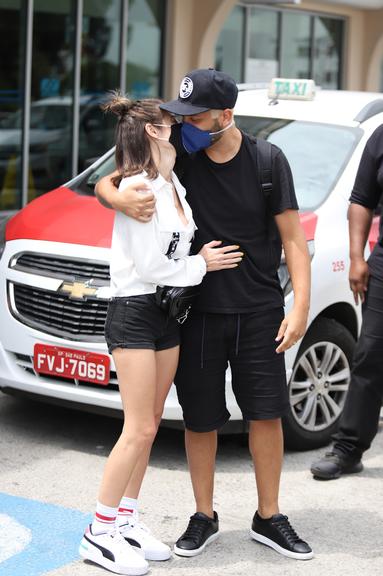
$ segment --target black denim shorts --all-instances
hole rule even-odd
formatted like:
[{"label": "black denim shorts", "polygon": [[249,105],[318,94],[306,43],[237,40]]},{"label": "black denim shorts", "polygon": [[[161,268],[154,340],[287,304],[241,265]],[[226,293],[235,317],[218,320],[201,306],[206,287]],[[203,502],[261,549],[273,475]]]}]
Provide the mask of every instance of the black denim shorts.
[{"label": "black denim shorts", "polygon": [[109,353],[118,348],[164,350],[179,345],[179,325],[175,319],[168,318],[155,302],[155,294],[146,294],[133,296],[112,298],[109,303],[105,325],[105,337],[108,347]]},{"label": "black denim shorts", "polygon": [[226,371],[229,364],[231,368],[231,383],[236,400],[245,420],[255,420],[276,419],[285,414],[289,406],[284,355],[275,352],[278,345],[275,339],[284,315],[282,307],[253,313],[229,314],[205,314],[192,310],[187,321],[181,328],[181,344],[179,364],[175,380],[179,401],[182,407],[186,428],[198,432],[208,432],[222,427],[230,417],[226,404]]}]

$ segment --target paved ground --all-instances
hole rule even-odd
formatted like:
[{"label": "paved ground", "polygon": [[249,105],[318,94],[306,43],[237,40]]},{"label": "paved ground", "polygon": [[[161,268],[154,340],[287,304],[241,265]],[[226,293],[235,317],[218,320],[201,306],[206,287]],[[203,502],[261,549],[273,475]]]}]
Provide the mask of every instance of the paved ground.
[{"label": "paved ground", "polygon": [[[301,534],[310,541],[316,553],[315,560],[299,562],[281,557],[274,552],[250,540],[248,530],[252,515],[256,507],[253,474],[246,448],[234,437],[221,438],[217,468],[215,506],[221,518],[221,537],[202,555],[193,559],[173,558],[167,563],[152,563],[150,574],[154,576],[256,576],[306,575],[315,576],[340,575],[381,575],[383,570],[383,434],[379,433],[372,450],[365,457],[365,471],[359,475],[330,482],[313,481],[308,470],[311,460],[318,455],[313,452],[287,454],[281,492],[282,511],[287,513]],[[119,421],[15,399],[0,394],[0,563],[0,576],[104,576],[104,570],[76,559],[76,549],[83,527],[93,510],[98,485],[106,458],[120,429]],[[183,531],[192,509],[192,496],[184,455],[182,433],[173,431],[162,431],[157,439],[142,493],[141,504],[144,521],[169,544]]]}]

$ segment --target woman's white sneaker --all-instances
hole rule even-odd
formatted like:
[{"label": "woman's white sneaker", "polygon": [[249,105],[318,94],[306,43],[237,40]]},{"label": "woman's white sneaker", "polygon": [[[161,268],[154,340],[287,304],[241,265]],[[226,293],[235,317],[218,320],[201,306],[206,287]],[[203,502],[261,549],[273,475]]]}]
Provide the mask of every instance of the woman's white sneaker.
[{"label": "woman's white sneaker", "polygon": [[129,576],[140,576],[148,573],[149,565],[139,552],[134,549],[125,539],[117,529],[113,531],[97,535],[92,534],[90,525],[85,532],[79,547],[79,553],[82,558],[93,562],[104,567],[113,572]]},{"label": "woman's white sneaker", "polygon": [[127,542],[135,549],[142,550],[144,553],[146,560],[161,561],[168,560],[171,556],[171,551],[170,547],[163,543],[152,535],[148,527],[137,519],[133,518],[130,522],[119,526],[119,530]]}]

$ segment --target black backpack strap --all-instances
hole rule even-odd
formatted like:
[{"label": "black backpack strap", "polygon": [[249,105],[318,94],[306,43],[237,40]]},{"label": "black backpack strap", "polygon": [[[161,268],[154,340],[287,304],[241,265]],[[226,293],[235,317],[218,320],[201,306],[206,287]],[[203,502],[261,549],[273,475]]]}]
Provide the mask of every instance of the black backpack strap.
[{"label": "black backpack strap", "polygon": [[279,265],[281,256],[281,244],[280,235],[274,219],[270,204],[270,200],[273,189],[272,172],[272,144],[264,139],[249,136],[250,140],[253,144],[252,149],[252,153],[257,169],[259,177],[259,180],[265,200],[266,206],[266,212],[268,215],[268,233],[271,251],[275,256],[275,261],[277,265]]},{"label": "black backpack strap", "polygon": [[256,147],[257,165],[259,171],[260,177],[260,182],[263,193],[266,200],[268,202],[271,196],[273,187],[272,178],[272,145],[267,141],[259,138],[252,140]]},{"label": "black backpack strap", "polygon": [[272,173],[272,144],[264,139],[256,138],[252,135],[248,135],[249,140],[253,144],[252,151],[253,158],[256,164],[259,176],[259,181],[267,204],[269,201],[273,190]]}]

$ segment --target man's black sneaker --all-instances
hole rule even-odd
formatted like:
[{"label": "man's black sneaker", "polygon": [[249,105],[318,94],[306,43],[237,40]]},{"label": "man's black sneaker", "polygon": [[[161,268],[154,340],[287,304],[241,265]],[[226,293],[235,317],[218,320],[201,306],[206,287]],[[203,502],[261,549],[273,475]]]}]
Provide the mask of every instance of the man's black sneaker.
[{"label": "man's black sneaker", "polygon": [[189,557],[197,555],[203,551],[206,546],[215,540],[218,536],[219,523],[218,522],[218,516],[216,512],[214,512],[214,518],[209,517],[203,513],[198,512],[191,516],[187,529],[177,541],[174,547],[174,551],[177,555]]},{"label": "man's black sneaker", "polygon": [[361,472],[363,469],[363,465],[360,459],[351,457],[347,455],[334,452],[328,452],[320,459],[312,464],[311,471],[315,479],[316,478],[326,480],[337,479],[343,474],[351,474]]},{"label": "man's black sneaker", "polygon": [[311,559],[314,555],[312,550],[308,544],[299,537],[289,522],[287,516],[280,514],[276,514],[268,519],[264,519],[259,516],[257,511],[254,516],[250,533],[252,538],[261,543],[271,547],[276,551],[285,556],[296,559],[305,560]]}]

